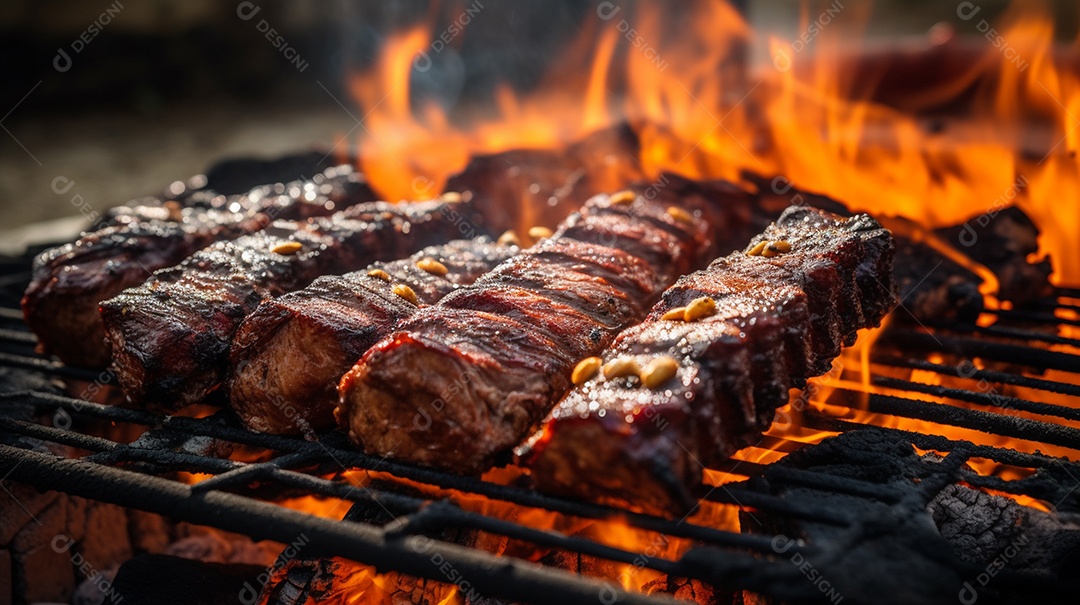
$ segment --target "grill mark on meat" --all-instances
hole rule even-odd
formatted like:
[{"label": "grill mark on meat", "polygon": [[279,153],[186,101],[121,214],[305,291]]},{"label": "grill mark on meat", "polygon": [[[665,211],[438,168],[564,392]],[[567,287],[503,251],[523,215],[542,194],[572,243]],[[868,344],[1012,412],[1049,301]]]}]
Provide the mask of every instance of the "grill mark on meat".
[{"label": "grill mark on meat", "polygon": [[[852,342],[858,329],[877,325],[896,303],[891,279],[893,250],[892,235],[865,214],[846,219],[808,207],[793,207],[750,243],[746,252],[762,241],[788,241],[792,252],[771,258],[738,252],[715,261],[706,269],[684,277],[668,290],[643,323],[623,331],[602,356],[604,360],[632,356],[642,367],[659,356],[670,356],[680,365],[674,378],[655,391],[642,387],[637,377],[606,379],[598,375],[573,391],[551,412],[542,429],[518,450],[541,490],[656,512],[684,511],[695,503],[690,496],[701,483],[701,465],[712,465],[755,441],[772,421],[775,409],[788,401],[788,389],[828,370],[842,343]],[[704,295],[716,301],[717,313],[691,323],[660,319],[667,312]]]},{"label": "grill mark on meat", "polygon": [[276,219],[299,220],[325,215],[375,198],[362,176],[346,166],[327,170],[309,181],[258,187],[245,195],[228,197],[207,193],[212,199],[196,196],[184,201],[193,205],[180,209],[147,206],[115,209],[103,225],[72,243],[46,251],[35,260],[32,280],[21,303],[27,323],[39,339],[41,352],[55,354],[69,364],[103,369],[109,362],[109,352],[98,310],[99,303],[147,280],[154,271],[175,265],[199,250],[215,242],[229,240],[260,230]]},{"label": "grill mark on meat", "polygon": [[[611,204],[609,196],[598,196],[561,224],[552,237],[504,263],[469,287],[454,293],[402,323],[399,331],[371,348],[341,381],[341,422],[349,428],[351,438],[370,453],[395,457],[460,473],[477,473],[487,468],[523,438],[570,387],[570,373],[579,358],[601,351],[620,330],[643,318],[649,306],[677,276],[706,262],[718,245],[715,234],[740,232],[744,225],[732,217],[745,207],[746,193],[709,183],[696,191],[684,180],[671,177],[672,187],[642,196],[648,185],[637,187],[638,197],[628,204]],[[690,213],[689,221],[667,211],[675,205]]]},{"label": "grill mark on meat", "polygon": [[[456,207],[468,204],[440,202],[393,203],[375,202],[358,205],[333,216],[311,219],[307,222],[279,221],[262,231],[208,247],[174,267],[158,271],[148,282],[100,304],[106,335],[112,345],[112,360],[120,384],[131,402],[170,410],[199,401],[222,382],[228,369],[228,353],[233,336],[243,319],[257,308],[262,301],[304,287],[320,275],[345,272],[378,260],[397,259],[428,245],[447,241],[458,235],[460,214]],[[301,250],[291,254],[279,254],[272,250],[291,241],[301,243]]]},{"label": "grill mark on meat", "polygon": [[[331,428],[334,424],[333,412],[338,403],[337,382],[366,350],[393,331],[399,322],[412,315],[418,307],[391,292],[394,284],[406,284],[416,293],[420,306],[428,306],[468,284],[517,252],[518,247],[499,245],[484,237],[473,240],[461,240],[427,248],[404,260],[374,263],[365,269],[340,276],[322,276],[304,289],[262,302],[256,312],[244,320],[233,341],[231,352],[230,404],[245,425],[256,431],[284,434]],[[440,261],[449,271],[444,275],[432,274],[417,267],[417,261],[428,257]],[[375,269],[385,271],[391,282],[367,274]]]}]

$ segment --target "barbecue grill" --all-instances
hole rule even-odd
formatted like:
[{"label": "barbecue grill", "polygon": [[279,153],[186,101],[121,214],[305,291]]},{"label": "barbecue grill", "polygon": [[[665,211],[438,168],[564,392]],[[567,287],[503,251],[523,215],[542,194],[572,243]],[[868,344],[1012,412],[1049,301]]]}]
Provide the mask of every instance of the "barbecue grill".
[{"label": "barbecue grill", "polygon": [[[923,372],[978,382],[984,388],[956,388],[872,373],[868,389],[846,380],[826,395],[808,387],[804,405],[784,408],[803,428],[837,433],[864,443],[901,443],[942,455],[937,464],[924,463],[919,482],[875,481],[843,475],[828,467],[812,468],[733,459],[715,471],[745,475],[750,479],[707,488],[700,500],[738,507],[744,517],[744,532],[543,495],[522,487],[459,476],[372,457],[350,449],[341,433],[322,434],[315,440],[255,433],[242,428],[227,410],[198,419],[97,404],[47,391],[14,391],[0,395],[0,477],[21,483],[283,543],[307,536],[306,556],[337,557],[438,582],[450,582],[446,565],[455,570],[454,583],[467,585],[486,597],[534,603],[672,603],[670,595],[631,592],[612,580],[595,579],[434,539],[446,528],[470,529],[532,544],[538,551],[553,550],[651,569],[671,577],[701,580],[734,595],[744,590],[788,603],[839,596],[850,601],[903,602],[921,582],[929,600],[949,600],[974,583],[987,567],[932,548],[910,551],[902,563],[890,562],[888,551],[907,542],[906,533],[943,489],[955,484],[1043,501],[1061,514],[1080,512],[1080,464],[1037,452],[1048,445],[1080,451],[1080,431],[1069,423],[1080,420],[1080,386],[1071,378],[1080,373],[1080,340],[1057,335],[1057,324],[1077,325],[1079,289],[1059,288],[1032,311],[998,311],[991,327],[954,325],[932,328],[895,321],[875,345],[874,368]],[[465,510],[450,497],[434,501],[394,487],[394,479],[582,519],[620,519],[631,527],[695,544],[677,561]],[[33,354],[34,340],[14,305],[30,277],[26,258],[5,261],[0,361],[8,373],[22,371],[109,384],[112,375],[67,366]],[[936,434],[866,425],[842,413],[863,401],[867,412],[1022,440],[1032,446],[1031,454]],[[394,521],[380,525],[353,519],[334,521],[278,505],[267,488],[330,498],[384,510]],[[1080,587],[1076,581],[1004,569],[994,575],[992,589],[1005,595],[1035,594],[1064,601]],[[1023,478],[987,477],[965,464],[975,457],[1034,471]],[[187,447],[208,440],[273,453],[261,462],[244,462],[228,458],[229,448]],[[80,429],[95,421],[134,427],[140,437],[128,443]],[[1064,396],[1068,402],[1047,403],[997,393],[1005,385]],[[787,453],[821,448],[778,437],[766,437],[760,447]],[[344,471],[373,470],[391,479],[360,487],[342,478]],[[870,536],[882,544],[878,558],[853,559],[847,555]],[[930,360],[943,358],[1008,362],[1004,370]],[[193,485],[178,479],[177,471],[213,475]],[[855,448],[836,465],[855,464],[869,452]],[[829,584],[809,579],[802,561],[809,561]],[[804,528],[801,540],[791,539],[777,527]],[[41,444],[65,445],[66,456],[52,453]],[[1004,410],[1039,414],[1039,421]],[[933,568],[937,582],[918,575]],[[1055,370],[1055,380],[1040,375]]]},{"label": "barbecue grill", "polygon": [[[1053,22],[1072,19],[1019,10],[998,20],[991,0],[943,8],[948,23],[915,40],[890,40],[884,50],[847,44],[861,16],[839,2],[804,8],[796,31],[774,40],[767,22],[752,39],[746,1],[689,3],[677,12],[627,0],[527,8],[434,3],[423,20],[415,2],[307,11],[314,26],[305,28],[290,10],[246,2],[216,15],[246,53],[196,38],[197,46],[268,57],[278,88],[317,96],[343,123],[333,148],[273,161],[226,161],[167,193],[230,193],[319,173],[331,156],[354,167],[381,200],[419,200],[443,192],[474,191],[492,235],[544,231],[595,193],[611,194],[634,181],[648,201],[677,188],[670,178],[727,179],[753,193],[763,217],[797,201],[870,214],[907,239],[895,273],[902,292],[930,296],[928,307],[908,299],[838,358],[831,372],[793,393],[759,443],[703,469],[705,483],[688,496],[699,505],[682,517],[552,495],[531,488],[527,471],[508,463],[476,478],[362,453],[341,430],[293,436],[251,432],[213,391],[206,402],[172,415],[118,405],[117,377],[44,357],[19,308],[37,248],[0,261],[0,518],[0,604],[30,602],[28,586],[81,579],[112,605],[162,601],[282,604],[363,602],[352,572],[416,605],[531,603],[884,603],[1074,603],[1080,588],[1080,385],[1080,269],[1075,252],[1080,174],[1076,153],[1080,92],[1075,45],[1066,49]],[[149,513],[244,541],[273,541],[282,554],[266,569],[231,563],[220,586],[205,579],[218,571],[207,558],[190,564],[126,554],[116,577],[88,568],[92,508],[99,505]],[[73,85],[51,73],[23,80],[6,116],[44,96],[67,110]],[[59,515],[82,505],[77,536],[57,535],[31,491],[65,499]],[[153,51],[146,63],[167,77],[160,94],[203,96]],[[90,212],[79,191],[50,164],[51,199]],[[14,125],[3,128],[27,153],[26,180],[41,179],[40,162]],[[187,574],[198,580],[178,591],[134,585]],[[330,26],[341,28],[334,61],[317,61]],[[33,552],[60,555],[60,569],[34,570]],[[134,77],[116,85],[111,63],[102,87],[123,96]],[[244,87],[254,62],[244,59],[229,84]],[[654,476],[674,488],[684,487],[669,467]],[[56,45],[51,37],[37,45],[49,57]],[[298,503],[336,503],[331,513]],[[325,598],[326,587],[344,589],[345,598]],[[154,47],[171,49],[170,38],[151,38]],[[215,124],[200,115],[198,133]]]}]

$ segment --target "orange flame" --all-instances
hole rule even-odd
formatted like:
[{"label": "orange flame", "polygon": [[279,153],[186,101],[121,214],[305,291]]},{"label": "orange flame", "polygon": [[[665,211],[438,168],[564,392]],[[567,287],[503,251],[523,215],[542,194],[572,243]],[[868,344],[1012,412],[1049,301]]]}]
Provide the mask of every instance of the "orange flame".
[{"label": "orange flame", "polygon": [[[916,219],[931,228],[991,215],[1013,202],[1031,215],[1043,231],[1042,251],[1054,257],[1057,283],[1080,282],[1080,257],[1070,247],[1080,239],[1080,205],[1060,203],[1080,195],[1080,165],[1074,153],[1080,136],[1080,84],[1076,73],[1056,59],[1051,19],[1031,3],[1018,4],[994,31],[999,33],[959,76],[925,89],[913,102],[928,105],[960,94],[965,86],[979,87],[970,107],[943,130],[929,129],[926,120],[872,100],[882,73],[839,69],[852,54],[852,31],[865,16],[858,8],[838,9],[831,5],[815,20],[804,7],[804,25],[814,24],[817,37],[798,46],[774,38],[766,41],[773,63],[750,70],[743,61],[755,38],[740,14],[726,3],[703,2],[687,7],[680,17],[648,3],[610,15],[601,10],[582,27],[580,35],[536,92],[521,96],[504,86],[495,94],[496,115],[462,124],[453,123],[445,110],[433,102],[413,110],[409,82],[416,58],[429,47],[432,27],[424,24],[390,36],[375,67],[349,76],[349,89],[362,111],[361,164],[374,186],[389,199],[436,196],[449,175],[462,169],[472,155],[522,148],[556,149],[597,129],[624,120],[633,125],[641,141],[641,165],[648,179],[667,169],[690,176],[736,179],[742,170],[784,175],[801,188],[828,194],[855,209]],[[1048,131],[1036,154],[1022,135],[1038,123]],[[983,27],[972,20],[968,34],[979,37]],[[936,52],[930,38],[926,52]]]}]

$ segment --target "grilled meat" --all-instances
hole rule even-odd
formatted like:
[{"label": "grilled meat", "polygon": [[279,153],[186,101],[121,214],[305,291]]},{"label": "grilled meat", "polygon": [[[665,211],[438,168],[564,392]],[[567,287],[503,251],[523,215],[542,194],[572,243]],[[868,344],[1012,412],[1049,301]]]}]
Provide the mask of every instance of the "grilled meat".
[{"label": "grilled meat", "polygon": [[310,181],[259,187],[243,196],[236,196],[208,205],[194,203],[190,208],[175,204],[115,208],[104,226],[79,238],[76,242],[45,251],[35,260],[33,278],[22,301],[26,322],[39,338],[41,352],[55,354],[68,364],[99,368],[108,365],[109,354],[98,312],[99,303],[147,280],[154,271],[174,265],[213,242],[229,240],[257,231],[276,219],[298,220],[324,215],[374,198],[362,176],[347,166],[328,170]]},{"label": "grilled meat", "polygon": [[642,178],[638,161],[640,146],[633,129],[624,124],[595,132],[562,150],[520,149],[473,157],[461,172],[451,177],[445,187],[449,191],[473,193],[477,214],[473,221],[494,233],[536,225],[552,227],[557,224],[595,195],[615,190]]},{"label": "grilled meat", "polygon": [[115,225],[84,235],[76,242],[46,251],[34,261],[34,277],[21,302],[27,323],[38,337],[40,352],[57,354],[65,363],[102,369],[110,361],[98,310],[99,303],[149,278],[154,270],[172,265],[219,239],[230,239],[258,229],[249,216],[212,210],[190,212],[187,223],[159,220],[136,222],[129,225]]},{"label": "grilled meat", "polygon": [[193,255],[179,265],[156,272],[151,280],[101,304],[101,313],[116,373],[129,402],[170,409],[197,402],[219,385],[227,373],[230,344],[238,326],[262,301],[303,287],[321,275],[349,271],[378,260],[403,257],[425,246],[453,239],[462,227],[460,211],[466,210],[468,203],[438,201],[394,204],[375,202],[358,205],[330,217],[314,218],[305,223],[278,221],[263,231],[213,245]]},{"label": "grilled meat", "polygon": [[[702,464],[708,466],[753,443],[771,423],[775,409],[787,402],[789,389],[827,371],[843,345],[854,343],[858,329],[877,325],[896,302],[891,281],[894,247],[890,233],[865,214],[846,219],[807,207],[791,207],[744,251],[716,260],[706,269],[684,277],[665,293],[644,322],[621,333],[601,359],[606,363],[631,361],[644,370],[638,375],[604,378],[602,372],[590,378],[557,405],[539,433],[521,450],[538,486],[544,491],[637,506],[651,512],[681,510],[694,503],[689,496],[701,480]],[[679,310],[702,298],[712,302],[714,312],[688,322]],[[776,256],[751,255],[762,242],[780,242]],[[648,367],[657,368],[666,363],[674,366],[666,378],[651,376]]]},{"label": "grilled meat", "polygon": [[[305,432],[333,427],[333,411],[338,404],[337,382],[366,350],[393,331],[400,321],[468,284],[519,251],[517,247],[493,243],[488,237],[471,240],[456,240],[444,245],[427,248],[406,259],[370,265],[367,269],[339,276],[322,276],[304,289],[262,302],[257,311],[244,321],[233,340],[231,355],[230,404],[245,425],[254,430],[279,434]],[[404,284],[416,296],[416,304],[394,291]]]},{"label": "grilled meat", "polygon": [[953,252],[948,242],[910,220],[897,217],[890,217],[881,221],[893,234],[896,246],[896,258],[903,260],[896,263],[893,275],[903,312],[897,312],[894,316],[895,320],[931,325],[974,323],[985,307],[980,287],[984,279],[952,258]]},{"label": "grilled meat", "polygon": [[619,331],[641,319],[665,287],[682,274],[706,261],[717,247],[713,234],[740,233],[744,226],[734,216],[746,211],[746,194],[730,186],[712,184],[708,194],[682,195],[690,182],[672,177],[669,187],[657,190],[644,185],[636,191],[592,198],[579,213],[568,218],[553,235],[482,277],[472,286],[461,289],[403,322],[399,331],[373,347],[342,380],[340,419],[366,451],[465,473],[480,472],[520,440],[571,386],[570,374],[577,360],[602,350]]}]

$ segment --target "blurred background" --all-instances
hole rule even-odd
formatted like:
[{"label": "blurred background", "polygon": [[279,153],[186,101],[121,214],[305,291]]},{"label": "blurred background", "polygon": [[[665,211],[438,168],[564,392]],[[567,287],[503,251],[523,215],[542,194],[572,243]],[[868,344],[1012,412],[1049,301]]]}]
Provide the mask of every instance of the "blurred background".
[{"label": "blurred background", "polygon": [[[231,2],[205,0],[10,0],[0,4],[0,128],[0,244],[9,249],[21,245],[28,224],[80,216],[80,206],[73,197],[98,210],[162,190],[170,183],[200,173],[220,159],[240,157],[271,157],[316,147],[327,149],[355,130],[360,116],[345,89],[345,73],[370,66],[387,34],[420,19],[449,20],[474,3],[481,6],[448,52],[440,53],[437,69],[413,73],[414,94],[436,95],[452,114],[488,102],[495,83],[508,82],[521,91],[537,85],[550,56],[567,45],[600,3],[567,0],[431,2],[365,2],[314,0]],[[938,23],[962,24],[953,0],[833,0],[838,5],[866,5],[870,39],[886,41],[925,36]],[[769,33],[789,40],[798,36],[801,3],[796,0],[743,0],[741,6],[757,34],[751,61],[767,60],[764,40]],[[1051,2],[1056,21],[1077,23],[1077,1]],[[1008,3],[1003,0],[981,0],[979,17],[992,20]],[[73,185],[59,195],[53,182],[61,176]],[[961,32],[972,37],[980,35],[967,23]]]}]

